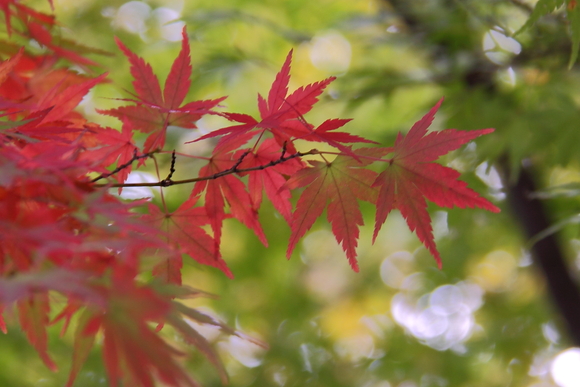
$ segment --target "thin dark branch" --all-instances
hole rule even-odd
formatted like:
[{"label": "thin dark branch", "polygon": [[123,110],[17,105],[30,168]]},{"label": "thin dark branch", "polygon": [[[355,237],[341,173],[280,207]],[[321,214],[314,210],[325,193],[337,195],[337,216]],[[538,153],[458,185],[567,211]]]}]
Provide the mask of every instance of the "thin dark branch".
[{"label": "thin dark branch", "polygon": [[307,152],[299,152],[286,156],[282,155],[279,159],[271,161],[269,163],[253,167],[240,169],[239,166],[243,160],[250,152],[248,151],[242,154],[233,166],[225,170],[209,176],[192,178],[191,179],[177,180],[166,179],[158,182],[148,183],[134,183],[112,184],[95,184],[96,187],[118,188],[137,187],[166,187],[176,185],[193,183],[201,181],[213,180],[228,175],[238,173],[242,173],[261,170],[277,165],[295,158],[310,155],[318,154],[320,153],[317,149],[313,149]]},{"label": "thin dark branch", "polygon": [[237,173],[239,172],[238,168],[241,163],[242,163],[244,159],[250,152],[250,150],[246,151],[245,151],[236,162],[230,169],[232,172],[230,173]]},{"label": "thin dark branch", "polygon": [[287,149],[287,141],[284,141],[281,154],[280,158],[283,158],[286,153]]},{"label": "thin dark branch", "polygon": [[175,150],[173,150],[172,155],[172,160],[171,162],[170,171],[167,177],[163,180],[161,182],[165,184],[167,184],[163,186],[168,186],[172,184],[172,177],[176,170],[175,167],[176,159],[176,155]]},{"label": "thin dark branch", "polygon": [[531,14],[533,11],[533,7],[531,6],[527,3],[521,0],[510,0],[511,3],[517,7],[525,11],[529,14]]},{"label": "thin dark branch", "polygon": [[140,155],[137,154],[137,149],[134,149],[133,156],[130,160],[123,164],[118,166],[112,171],[105,174],[101,174],[101,175],[91,180],[93,183],[98,181],[109,177],[113,175],[130,166],[135,161],[151,157],[156,153],[158,153],[158,151],[151,152]]}]

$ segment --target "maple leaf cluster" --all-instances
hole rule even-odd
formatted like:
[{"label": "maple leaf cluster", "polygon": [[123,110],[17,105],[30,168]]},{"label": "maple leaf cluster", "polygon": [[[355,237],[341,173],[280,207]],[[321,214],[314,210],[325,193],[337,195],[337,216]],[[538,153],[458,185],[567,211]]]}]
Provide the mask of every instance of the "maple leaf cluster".
[{"label": "maple leaf cluster", "polygon": [[[73,358],[68,386],[72,386],[97,337],[102,337],[102,353],[110,385],[154,386],[154,379],[171,386],[194,386],[198,384],[179,366],[178,359],[182,354],[162,338],[157,330],[170,324],[214,363],[225,382],[225,371],[208,342],[186,322],[191,321],[218,326],[227,334],[241,334],[176,300],[203,294],[180,283],[184,255],[203,265],[213,266],[234,277],[220,253],[223,222],[232,217],[251,229],[265,246],[267,241],[258,216],[264,193],[291,228],[288,259],[299,241],[324,212],[354,271],[358,271],[356,248],[363,219],[358,203],[365,200],[376,207],[374,240],[391,210],[398,209],[440,266],[441,260],[435,244],[426,199],[442,207],[476,207],[492,211],[499,209],[458,180],[459,172],[434,162],[440,156],[491,130],[427,132],[441,101],[405,135],[400,133],[393,147],[366,147],[374,142],[339,130],[350,120],[329,119],[316,126],[304,119],[334,77],[288,92],[292,55],[290,51],[266,98],[258,95],[259,118],[239,113],[220,112],[219,104],[224,98],[184,103],[190,88],[192,71],[189,41],[184,27],[180,51],[162,88],[151,66],[117,40],[118,46],[129,62],[135,93],[125,106],[98,112],[119,119],[119,130],[90,122],[75,109],[91,88],[108,80],[106,73],[93,77],[95,62],[84,57],[85,53],[100,53],[56,38],[54,16],[37,12],[14,0],[1,3],[7,33],[33,39],[46,50],[42,55],[34,54],[25,47],[7,44],[1,48],[0,86],[0,311],[16,310],[21,328],[50,370],[57,367],[48,352],[47,326],[62,320],[64,334],[72,321],[75,326]],[[185,180],[175,180],[176,153],[168,177],[151,184],[163,188],[178,184],[193,184],[190,197],[173,211],[148,200],[124,201],[109,189],[133,186],[125,182],[133,168],[142,168],[147,160],[173,152],[165,146],[168,126],[194,130],[199,119],[207,114],[222,115],[233,124],[200,137],[196,141],[219,138],[210,155],[188,155],[205,161],[198,175]],[[298,150],[297,141],[329,144],[336,151]],[[153,281],[143,281],[144,261],[154,259]],[[49,293],[59,293],[65,304],[52,302]],[[135,133],[146,135],[143,146],[136,145]],[[7,326],[0,312],[0,328],[6,333]],[[294,192],[301,192],[295,206],[291,203]],[[70,64],[83,67],[83,74],[72,70]],[[146,211],[133,211],[142,206]]]}]

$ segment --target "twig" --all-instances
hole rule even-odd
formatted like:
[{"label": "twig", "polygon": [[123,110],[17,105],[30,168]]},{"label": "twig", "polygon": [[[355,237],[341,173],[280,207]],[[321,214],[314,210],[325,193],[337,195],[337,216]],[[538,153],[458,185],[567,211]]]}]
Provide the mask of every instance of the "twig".
[{"label": "twig", "polygon": [[164,184],[163,186],[168,186],[172,185],[172,177],[176,170],[175,171],[176,155],[175,150],[173,150],[172,155],[172,159],[170,169],[170,171],[168,175],[165,179],[160,182]]},{"label": "twig", "polygon": [[105,178],[107,178],[115,174],[128,167],[135,161],[142,159],[148,158],[154,156],[152,155],[156,153],[159,151],[155,151],[147,153],[140,155],[137,154],[137,149],[134,149],[133,156],[130,160],[114,169],[114,170],[110,172],[105,174],[101,174],[101,175],[91,180],[93,183]]},{"label": "twig", "polygon": [[228,175],[238,173],[242,173],[261,170],[277,165],[295,158],[310,155],[318,154],[320,153],[317,149],[313,149],[307,152],[299,152],[286,156],[282,155],[279,159],[271,161],[269,163],[253,167],[240,169],[239,166],[243,160],[250,152],[248,151],[242,154],[233,166],[225,170],[209,176],[180,180],[175,180],[167,179],[157,182],[150,183],[142,182],[144,183],[102,184],[96,184],[95,187],[121,188],[134,187],[166,187],[175,185],[193,183],[201,181],[213,180]]}]

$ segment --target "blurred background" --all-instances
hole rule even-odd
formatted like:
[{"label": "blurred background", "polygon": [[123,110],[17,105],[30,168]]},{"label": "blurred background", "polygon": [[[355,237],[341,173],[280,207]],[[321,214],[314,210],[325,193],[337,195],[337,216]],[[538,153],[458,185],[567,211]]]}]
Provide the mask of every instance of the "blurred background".
[{"label": "blurred background", "polygon": [[[257,92],[265,95],[290,49],[294,49],[290,89],[331,76],[337,76],[308,118],[315,125],[328,118],[354,118],[345,130],[391,146],[398,131],[405,132],[442,97],[446,98],[431,129],[455,128],[465,130],[494,127],[497,131],[441,159],[442,163],[464,172],[461,179],[503,209],[499,215],[479,210],[445,210],[430,208],[443,265],[441,271],[398,213],[391,214],[376,243],[371,245],[373,207],[363,207],[366,215],[359,248],[360,273],[353,273],[325,221],[319,221],[298,246],[291,261],[284,258],[290,228],[269,204],[260,213],[270,245],[265,249],[251,232],[232,220],[225,222],[222,252],[236,278],[231,281],[220,272],[186,261],[184,283],[220,296],[216,299],[198,299],[189,303],[270,344],[270,350],[199,327],[217,346],[231,378],[230,386],[411,387],[580,387],[580,298],[577,285],[580,272],[580,239],[578,231],[580,204],[580,67],[568,67],[571,51],[568,22],[562,9],[539,20],[535,26],[514,36],[529,18],[535,0],[169,0],[165,1],[53,0],[62,34],[115,55],[96,58],[115,82],[99,86],[84,100],[82,108],[91,120],[119,129],[119,121],[96,114],[94,108],[107,109],[120,103],[106,98],[127,98],[132,86],[127,62],[113,42],[115,35],[152,65],[162,84],[180,48],[181,30],[185,24],[190,38],[194,76],[189,100],[230,96],[223,104],[228,111],[257,115]],[[59,339],[59,325],[54,327],[50,348],[61,368],[57,374],[46,369],[16,328],[0,338],[0,386],[63,386],[68,374],[71,338]],[[168,147],[190,154],[208,155],[213,143],[182,144],[225,124],[219,117],[207,117],[199,121],[199,132],[173,128]],[[99,352],[93,351],[75,386],[106,386]],[[204,386],[221,386],[217,373],[201,355],[193,353],[186,365]],[[177,207],[187,196],[191,187],[178,186],[165,190],[170,206]],[[202,164],[179,160],[175,178],[192,177]],[[151,172],[131,175],[131,179],[157,179]],[[158,198],[158,193],[141,190],[133,195]],[[50,10],[46,1],[29,1],[45,11]],[[166,333],[180,347],[179,338]]]}]

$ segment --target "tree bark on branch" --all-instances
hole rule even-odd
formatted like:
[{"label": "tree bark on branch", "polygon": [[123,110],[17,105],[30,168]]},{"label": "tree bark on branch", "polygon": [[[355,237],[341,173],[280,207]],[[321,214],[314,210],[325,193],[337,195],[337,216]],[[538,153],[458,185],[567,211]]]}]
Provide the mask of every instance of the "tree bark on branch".
[{"label": "tree bark on branch", "polygon": [[[541,239],[531,247],[531,251],[534,262],[541,271],[545,279],[549,294],[552,300],[563,318],[563,322],[567,329],[571,340],[576,346],[580,346],[580,293],[577,286],[568,269],[565,257],[560,245],[556,234],[551,234]],[[537,190],[531,168],[524,167],[520,169],[516,182],[509,184],[510,179],[506,177],[506,185],[508,201],[514,217],[521,226],[524,237],[529,240],[552,225],[542,201],[529,195]]]}]

